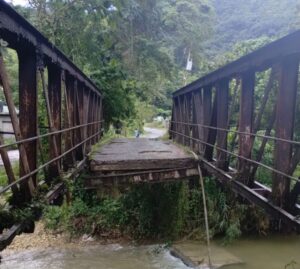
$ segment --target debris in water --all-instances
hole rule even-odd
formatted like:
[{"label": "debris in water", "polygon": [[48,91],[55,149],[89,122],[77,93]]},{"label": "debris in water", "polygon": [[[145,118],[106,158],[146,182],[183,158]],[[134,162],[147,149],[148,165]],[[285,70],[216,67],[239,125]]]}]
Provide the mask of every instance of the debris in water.
[{"label": "debris in water", "polygon": [[[176,257],[182,260],[184,264],[190,267],[205,269],[210,268],[208,260],[206,247],[203,243],[199,242],[191,241],[187,241],[185,242],[177,243],[172,246],[170,250],[171,254]],[[211,246],[213,254],[211,258],[212,262],[212,268],[220,268],[224,266],[229,265],[242,264],[243,262],[237,257],[230,253],[224,249],[213,244]]]}]

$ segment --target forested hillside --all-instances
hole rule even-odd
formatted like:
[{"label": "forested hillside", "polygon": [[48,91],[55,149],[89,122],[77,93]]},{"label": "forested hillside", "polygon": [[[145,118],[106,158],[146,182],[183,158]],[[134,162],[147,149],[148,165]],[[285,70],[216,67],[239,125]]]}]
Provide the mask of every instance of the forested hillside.
[{"label": "forested hillside", "polygon": [[299,0],[233,0],[214,0],[213,3],[216,13],[215,32],[214,36],[210,42],[213,46],[213,50],[207,53],[219,53],[227,50],[231,50],[232,46],[238,42],[245,40],[257,38],[262,36],[273,37],[279,37],[287,34],[295,30],[300,27],[300,17],[299,8],[300,4]]},{"label": "forested hillside", "polygon": [[[75,1],[55,0],[30,0],[28,7],[18,7],[16,8],[95,81],[103,91],[105,96],[105,115],[107,123],[122,121],[124,124],[135,128],[145,120],[150,120],[155,115],[170,116],[172,92],[189,82],[230,61],[263,45],[300,27],[300,5],[299,0],[195,0],[130,0],[126,1],[118,0],[79,0]],[[192,71],[186,71],[188,59],[192,62]]]},{"label": "forested hillside", "polygon": [[170,96],[172,91],[192,79],[185,78],[183,73],[189,55],[193,60],[195,72],[203,60],[204,62],[202,41],[209,39],[212,35],[214,11],[210,0],[197,0],[193,1],[181,0],[177,1],[169,0],[161,0],[151,1],[147,0],[113,1],[91,0],[86,1],[40,0],[29,0],[30,8],[19,7],[19,11],[75,62],[81,68],[97,82],[106,96],[105,106],[106,118],[108,122],[138,118],[140,122],[156,114],[168,115],[170,113],[171,101]]}]

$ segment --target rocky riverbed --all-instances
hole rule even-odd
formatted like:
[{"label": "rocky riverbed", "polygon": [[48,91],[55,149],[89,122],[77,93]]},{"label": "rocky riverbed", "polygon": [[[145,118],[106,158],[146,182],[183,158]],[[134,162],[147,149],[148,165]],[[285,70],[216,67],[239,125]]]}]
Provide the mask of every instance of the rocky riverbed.
[{"label": "rocky riverbed", "polygon": [[40,221],[36,222],[35,231],[36,232],[27,234],[23,233],[15,237],[13,241],[2,253],[2,255],[9,255],[12,253],[20,252],[20,251],[53,248],[64,249],[80,248],[84,246],[89,246],[97,244],[110,244],[118,242],[126,241],[126,239],[111,240],[109,239],[96,239],[88,235],[84,235],[79,238],[72,238],[70,235],[56,232],[46,229],[44,223]]},{"label": "rocky riverbed", "polygon": [[72,241],[69,237],[60,233],[56,233],[46,230],[42,221],[36,223],[35,232],[28,234],[23,233],[15,237],[14,241],[3,251],[3,255],[13,252],[34,249],[40,249],[52,247],[65,247],[75,245],[76,243]]}]

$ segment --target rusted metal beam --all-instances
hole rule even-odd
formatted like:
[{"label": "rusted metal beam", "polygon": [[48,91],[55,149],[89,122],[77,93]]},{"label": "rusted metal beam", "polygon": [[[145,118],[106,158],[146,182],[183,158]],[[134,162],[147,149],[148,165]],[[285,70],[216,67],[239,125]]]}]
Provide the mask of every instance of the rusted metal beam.
[{"label": "rusted metal beam", "polygon": [[100,96],[100,113],[99,111],[100,115],[99,114],[100,118],[100,122],[101,120],[100,124],[100,128],[101,126],[100,130],[103,129],[105,120],[104,117],[104,105],[103,103],[104,101],[102,96]]},{"label": "rusted metal beam", "polygon": [[[12,183],[15,182],[15,177],[11,164],[10,160],[8,156],[7,151],[5,148],[0,148],[0,152],[1,158],[3,162],[6,174],[8,179],[8,183]],[[19,190],[17,186],[13,186],[12,189],[13,194],[14,202],[18,202],[15,200],[17,199]],[[2,135],[0,135],[0,145],[2,145],[4,144],[4,140]]]},{"label": "rusted metal beam", "polygon": [[169,136],[169,140],[170,139],[175,141],[175,135],[171,132],[172,130],[175,131],[176,129],[176,119],[175,112],[176,114],[175,108],[176,110],[174,99],[173,100],[172,104],[171,119],[170,124],[168,132]]},{"label": "rusted metal beam", "polygon": [[102,132],[101,130],[103,129],[104,125],[103,110],[103,98],[101,95],[99,98],[100,105],[99,110],[99,111],[100,129],[99,127],[100,132],[99,139],[100,140],[102,136]]},{"label": "rusted metal beam", "polygon": [[[210,144],[205,146],[204,156],[207,160],[211,161],[213,159],[213,155],[214,147],[209,145],[214,145],[216,141],[217,132],[216,129],[206,128],[207,130],[206,143],[208,144]],[[217,94],[215,94],[212,111],[210,115],[211,115],[209,124],[208,125],[212,127],[216,127],[217,123]],[[205,101],[205,91],[207,90],[204,90],[204,103]],[[204,107],[204,113],[207,113],[206,112],[206,107]],[[206,114],[204,114],[206,119],[207,121]]]},{"label": "rusted metal beam", "polygon": [[19,233],[21,233],[23,226],[23,224],[15,224],[4,234],[0,235],[0,251],[4,250],[13,240]]},{"label": "rusted metal beam", "polygon": [[[239,134],[239,155],[246,158],[251,159],[251,154],[253,145],[250,133],[252,133],[253,129],[254,102],[255,75],[255,71],[250,71],[243,74],[242,77],[242,88],[240,98],[240,112],[239,127],[239,131],[245,133],[249,133],[249,135],[243,134]],[[238,178],[243,181],[243,183],[250,186],[252,183],[249,178],[250,164],[246,161],[242,159],[239,159],[238,166],[239,175]]]},{"label": "rusted metal beam", "polygon": [[[44,67],[41,66],[39,71],[41,76],[42,87],[46,105],[47,117],[51,133],[61,129],[57,124],[57,115],[54,113],[58,110],[56,109],[60,110],[60,108],[54,108],[56,99],[55,98],[56,92],[60,91],[61,82],[57,82],[56,72],[55,72],[53,67],[48,68],[48,82],[49,86],[47,87],[45,79],[44,71]],[[50,155],[51,159],[57,157],[61,151],[61,149],[57,144],[61,142],[60,133],[58,138],[54,135],[49,136],[50,142]],[[48,169],[48,176],[47,181],[50,185],[53,179],[59,177],[61,170],[59,159],[57,162],[50,165]],[[59,104],[56,104],[57,106],[60,105],[60,101]],[[59,123],[60,125],[60,118]],[[60,92],[59,95],[60,98]],[[56,128],[59,127],[59,129]],[[59,77],[60,79],[60,74]]]},{"label": "rusted metal beam", "polygon": [[66,187],[64,183],[63,182],[59,182],[61,183],[56,184],[46,195],[45,197],[47,202],[50,204],[60,196],[66,191]]},{"label": "rusted metal beam", "polygon": [[[176,132],[180,132],[180,125],[179,123],[181,119],[179,108],[179,98],[177,97],[173,99],[174,107],[174,119],[175,123],[174,127],[176,131]],[[178,135],[171,132],[170,135],[171,133],[174,137],[174,142],[175,140],[178,144],[180,140],[180,137]],[[173,130],[172,128],[171,130]]]},{"label": "rusted metal beam", "polygon": [[[275,136],[278,138],[293,140],[295,110],[297,89],[299,66],[299,60],[293,56],[284,60],[281,64],[279,74],[279,89],[277,101],[277,106],[275,130]],[[273,177],[272,194],[274,203],[279,206],[285,208],[289,207],[288,202],[290,190],[290,179],[274,173]],[[274,168],[285,173],[290,173],[292,151],[292,145],[289,143],[281,141],[277,141],[275,145],[274,160]]]},{"label": "rusted metal beam", "polygon": [[[238,78],[235,78],[235,84],[232,97],[231,98],[230,108],[229,112],[227,128],[229,131],[231,128],[231,122],[233,117],[235,113],[235,107],[237,102],[239,102],[238,97],[241,84],[241,80],[238,76]],[[230,152],[234,152],[235,147],[237,143],[237,134],[236,132],[231,136],[231,140],[229,144],[229,150]],[[235,126],[237,131],[239,128],[239,120],[238,118]],[[229,155],[227,156],[228,160],[228,164],[230,164],[231,158],[233,156]]]},{"label": "rusted metal beam", "polygon": [[62,70],[68,71],[69,74],[77,78],[77,80],[92,90],[97,94],[101,95],[96,85],[77,67],[57,48],[45,37],[25,19],[20,15],[8,4],[4,1],[0,1],[0,36],[9,43],[9,47],[18,50],[23,50],[25,43],[33,47],[39,47],[41,53],[49,59],[49,61],[58,64]]},{"label": "rusted metal beam", "polygon": [[[100,114],[99,116],[100,112],[99,101],[96,95],[95,97],[95,106],[96,110],[95,108],[96,113],[95,118],[96,122],[100,117]],[[100,131],[99,125],[97,124],[93,125],[95,126],[95,131],[96,133],[99,129]],[[98,141],[96,136],[95,139],[94,143],[95,145]]]},{"label": "rusted metal beam", "polygon": [[190,94],[186,94],[184,98],[184,122],[188,124],[185,124],[184,127],[184,134],[188,137],[184,139],[184,145],[187,146],[191,146],[191,139],[187,138],[191,136],[191,127],[189,124],[190,122],[191,124],[191,96]]},{"label": "rusted metal beam", "polygon": [[173,93],[173,97],[178,96],[200,89],[199,88],[208,86],[213,84],[217,81],[223,79],[229,79],[234,77],[238,74],[246,72],[250,70],[257,71],[262,71],[270,67],[275,63],[279,61],[283,58],[288,56],[295,57],[299,57],[300,53],[300,31],[297,31],[284,37],[261,48],[251,53],[244,56],[237,60],[232,62],[217,70],[199,79],[177,91]]},{"label": "rusted metal beam", "polygon": [[[49,66],[48,64],[48,88],[49,100],[52,122],[53,126],[53,131],[55,130],[59,130],[61,129],[62,119],[61,121],[62,116],[61,112],[62,112],[61,106],[62,106],[61,102],[62,94],[61,95],[62,89],[62,71],[60,67],[59,66],[50,64]],[[59,155],[61,152],[61,135],[56,135],[55,138],[56,138],[57,152]],[[50,124],[50,129],[51,127],[51,122]]]},{"label": "rusted metal beam", "polygon": [[217,180],[222,184],[229,186],[234,192],[248,200],[250,202],[259,206],[265,210],[269,214],[274,218],[282,221],[288,229],[287,230],[291,227],[300,233],[300,221],[294,216],[288,212],[279,207],[275,205],[268,199],[249,187],[243,184],[237,177],[236,181],[231,175],[216,167],[214,164],[210,163],[204,159],[201,159],[201,165],[209,174],[214,176],[216,180]]},{"label": "rusted metal beam", "polygon": [[[218,82],[216,87],[217,109],[217,128],[227,129],[228,125],[228,116],[229,94],[229,81],[227,80],[223,80]],[[217,150],[217,167],[225,171],[229,170],[228,169],[228,162],[227,155],[228,154],[223,151],[219,150]],[[222,149],[227,150],[227,132],[222,130],[217,130],[217,146]]]},{"label": "rusted metal beam", "polygon": [[117,181],[119,185],[120,184],[127,184],[131,183],[136,184],[145,182],[150,183],[177,181],[187,180],[194,177],[198,175],[198,169],[190,168],[186,167],[188,168],[183,168],[163,170],[159,170],[143,171],[132,173],[127,173],[108,175],[99,175],[95,174],[84,179],[84,186],[89,189],[95,189],[100,188],[104,185],[108,185],[112,184]]},{"label": "rusted metal beam", "polygon": [[[93,122],[93,117],[92,112],[91,105],[88,106],[87,111],[87,122]],[[87,129],[87,136],[90,136],[92,133],[92,126],[88,126]],[[91,149],[92,143],[93,142],[89,141],[87,147],[88,147],[88,151],[92,150]],[[89,101],[88,99],[89,104],[91,103],[91,98],[92,94],[89,95]]]},{"label": "rusted metal beam", "polygon": [[[181,123],[183,123],[185,119],[184,104],[184,94],[182,97],[181,95],[178,99],[179,110],[180,120],[179,127],[180,125],[180,133],[185,133],[185,125]],[[185,139],[183,136],[180,136],[179,139],[179,143],[184,145]]]},{"label": "rusted metal beam", "polygon": [[[276,107],[275,105],[271,116],[269,119],[265,132],[265,136],[269,136],[271,135],[271,131],[272,131],[276,116]],[[256,161],[260,163],[263,157],[264,151],[268,141],[269,140],[265,137],[262,140],[260,147],[256,155]],[[255,179],[255,175],[258,168],[258,165],[256,164],[252,164],[251,173],[250,177],[252,181],[253,180]]]},{"label": "rusted metal beam", "polygon": [[[65,73],[64,78],[64,86],[63,86],[65,105],[65,114],[67,126],[67,128],[73,127],[74,125],[74,117],[73,119],[74,111],[74,107],[73,103],[74,99],[73,94],[74,96],[74,84],[73,79],[69,74]],[[74,146],[73,134],[73,131],[71,131],[65,134],[65,136],[66,142],[65,140],[65,145],[66,151]],[[75,163],[75,156],[73,150],[69,155],[68,154],[64,160],[64,162],[65,166],[70,167]]]},{"label": "rusted metal beam", "polygon": [[253,130],[255,134],[259,129],[261,124],[262,117],[266,107],[267,101],[268,103],[269,96],[273,86],[276,75],[276,71],[274,66],[271,71],[269,79],[267,84],[265,88],[263,99],[262,99],[260,108],[258,112],[255,120]]},{"label": "rusted metal beam", "polygon": [[[75,125],[81,125],[82,119],[82,114],[83,110],[82,103],[83,99],[82,98],[82,91],[80,85],[81,84],[76,81],[75,82],[75,89],[74,87],[75,93],[75,106],[74,110],[75,120]],[[76,145],[80,143],[83,139],[82,138],[83,134],[82,132],[82,128],[80,128],[76,130],[74,140]],[[76,149],[76,160],[79,161],[83,159],[84,155],[83,150],[83,146],[81,146]]]},{"label": "rusted metal beam", "polygon": [[[91,101],[92,105],[92,109],[93,121],[96,121],[97,117],[97,110],[96,97],[97,96],[93,95]],[[97,127],[97,125],[95,124],[93,125],[92,126],[92,133],[96,133]],[[97,138],[96,137],[92,140],[91,141],[92,145],[93,145],[97,142]]]},{"label": "rusted metal beam", "polygon": [[231,97],[230,107],[229,111],[228,120],[228,130],[230,127],[230,121],[231,121],[233,116],[234,116],[235,111],[235,107],[237,100],[238,94],[239,88],[240,90],[240,85],[241,83],[239,78],[236,78],[235,80],[235,84],[232,96]]},{"label": "rusted metal beam", "polygon": [[[203,122],[205,126],[209,126],[211,122],[212,108],[212,88],[210,85],[209,87],[205,87],[203,90]],[[209,129],[207,128],[202,127],[205,141],[209,141],[208,140]],[[204,146],[203,149],[204,151]]]},{"label": "rusted metal beam", "polygon": [[[204,140],[204,130],[202,126],[200,126],[204,124],[204,120],[203,109],[204,109],[203,104],[203,100],[202,96],[203,92],[203,88],[193,93],[193,97],[192,106],[193,106],[192,110],[193,112],[192,123],[195,124],[193,127],[192,137],[197,139]],[[202,152],[203,151],[203,147],[198,142],[197,144],[195,140],[192,141],[193,145],[193,149],[198,153]]]},{"label": "rusted metal beam", "polygon": [[[37,134],[37,126],[38,122],[37,111],[37,68],[37,62],[35,50],[31,49],[27,51],[26,50],[18,51],[19,63],[19,124],[22,136],[20,138],[24,139],[38,135]],[[26,143],[24,146],[26,153],[26,157],[28,161],[29,169],[31,171],[37,168],[37,141],[32,141],[34,142]],[[20,177],[21,176],[29,172],[27,169],[21,169]],[[36,187],[36,177],[32,177],[33,183]],[[11,118],[13,116],[10,111]]]},{"label": "rusted metal beam", "polygon": [[[15,108],[13,100],[12,92],[10,87],[9,80],[5,67],[3,58],[0,53],[0,74],[3,87],[4,93],[10,114],[13,128],[15,135],[17,141],[22,140],[22,136],[19,123],[18,117]],[[26,201],[30,200],[34,194],[35,188],[35,177],[33,176],[26,182],[21,185],[22,195],[23,195],[22,199]],[[20,173],[30,173],[30,165],[34,165],[35,160],[36,156],[33,156],[33,160],[29,163],[26,150],[23,144],[18,144],[20,153],[21,166],[23,169]],[[33,69],[35,69],[35,56],[30,59],[26,58],[21,58],[19,65],[20,72],[19,79],[21,80],[27,71],[30,75]],[[24,89],[28,91],[27,87],[32,86],[30,82],[36,79],[31,77],[32,80],[28,81],[24,80],[23,82],[19,84],[20,89]],[[33,65],[26,71],[24,67],[26,60],[30,61]],[[33,152],[35,148],[33,145],[33,151],[29,152],[30,156]],[[22,106],[22,110],[26,110],[26,106]],[[25,135],[27,130],[29,133],[28,125],[25,133]],[[28,123],[28,120],[25,122]],[[27,82],[26,84],[23,83]],[[27,106],[28,109],[28,103]]]}]

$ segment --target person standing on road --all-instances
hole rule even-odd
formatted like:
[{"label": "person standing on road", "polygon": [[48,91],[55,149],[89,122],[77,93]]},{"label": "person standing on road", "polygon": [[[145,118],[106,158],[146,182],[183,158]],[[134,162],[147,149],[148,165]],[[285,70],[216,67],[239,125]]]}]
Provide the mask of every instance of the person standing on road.
[{"label": "person standing on road", "polygon": [[135,134],[135,138],[139,138],[140,134],[139,130],[137,129],[135,129],[134,134]]}]

